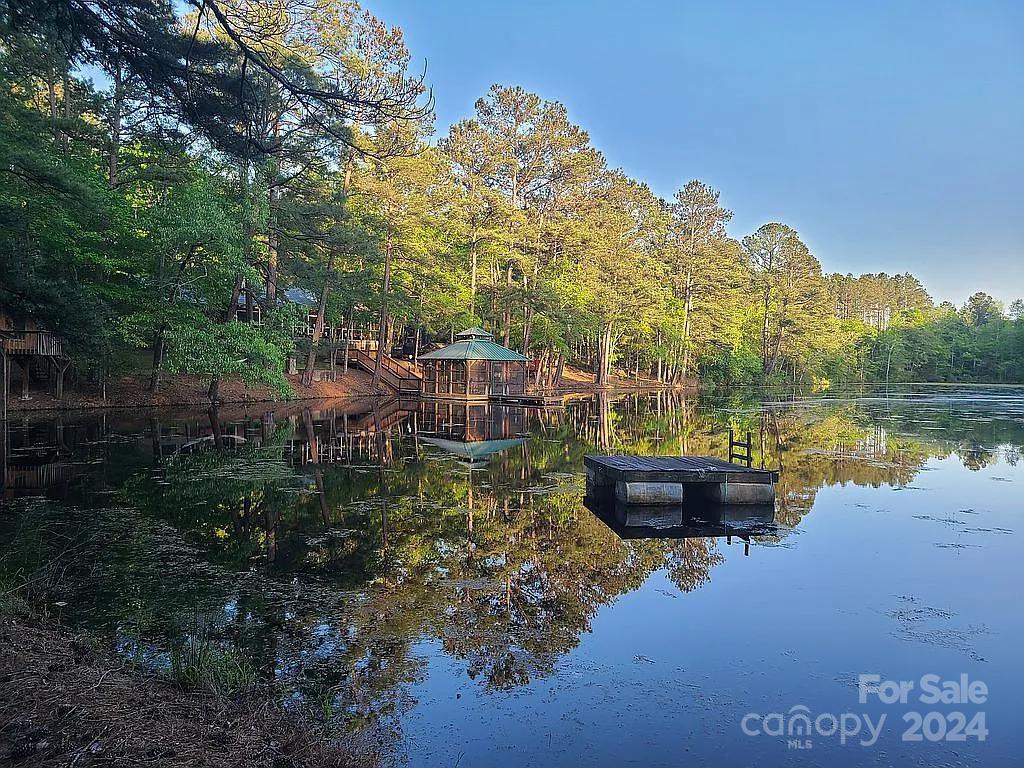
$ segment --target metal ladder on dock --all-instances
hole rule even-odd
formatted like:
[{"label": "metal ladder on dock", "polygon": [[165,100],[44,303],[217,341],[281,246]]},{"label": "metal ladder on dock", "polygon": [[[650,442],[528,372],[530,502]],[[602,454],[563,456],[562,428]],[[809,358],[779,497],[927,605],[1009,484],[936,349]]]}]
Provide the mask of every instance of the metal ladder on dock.
[{"label": "metal ladder on dock", "polygon": [[749,469],[752,465],[752,443],[751,434],[749,430],[745,432],[745,441],[742,442],[735,439],[734,429],[729,428],[729,462],[731,463],[735,460],[745,464]]}]

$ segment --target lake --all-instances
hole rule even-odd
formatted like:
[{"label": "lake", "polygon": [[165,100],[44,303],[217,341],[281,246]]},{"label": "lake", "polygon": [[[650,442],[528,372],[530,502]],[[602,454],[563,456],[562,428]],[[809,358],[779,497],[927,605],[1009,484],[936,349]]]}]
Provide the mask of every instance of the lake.
[{"label": "lake", "polygon": [[[0,592],[21,587],[36,610],[105,639],[111,650],[154,669],[166,668],[184,644],[207,646],[233,659],[290,707],[301,707],[386,750],[389,762],[419,766],[925,765],[1012,765],[1021,759],[1020,692],[1024,690],[1021,529],[1024,481],[1024,389],[934,387],[799,395],[684,398],[668,393],[590,397],[551,410],[392,401],[224,407],[214,414],[202,410],[15,415],[5,433],[0,544]],[[687,520],[669,529],[646,527],[633,536],[583,504],[585,453],[695,454],[728,457],[728,428],[752,435],[754,466],[781,470],[775,511],[753,528],[725,521]],[[948,700],[934,701],[929,692],[945,685]],[[889,696],[903,682],[906,701]]]}]

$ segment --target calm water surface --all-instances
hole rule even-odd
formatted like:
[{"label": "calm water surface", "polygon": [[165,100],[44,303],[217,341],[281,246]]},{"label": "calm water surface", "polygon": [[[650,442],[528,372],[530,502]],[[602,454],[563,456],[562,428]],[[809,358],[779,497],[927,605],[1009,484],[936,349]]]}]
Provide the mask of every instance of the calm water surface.
[{"label": "calm water surface", "polygon": [[[1022,760],[1022,521],[1024,392],[1019,389],[937,389],[759,400],[689,401],[664,394],[582,400],[556,410],[382,402],[239,410],[18,417],[6,429],[0,519],[0,589],[20,588],[36,608],[103,637],[120,653],[159,669],[183,643],[206,644],[267,682],[282,700],[386,746],[392,762],[417,766],[826,765],[1016,765]],[[728,428],[752,432],[755,465],[782,469],[776,509],[756,527],[683,517],[671,530],[611,528],[584,505],[583,455],[592,452],[727,455]],[[985,703],[923,704],[913,690],[907,704],[858,703],[858,674],[918,683],[923,674],[983,681],[989,689]],[[873,746],[814,732],[805,737],[743,734],[744,716],[799,713],[887,717]],[[950,712],[984,716],[987,740],[904,742],[909,712],[939,712],[947,731]]]}]

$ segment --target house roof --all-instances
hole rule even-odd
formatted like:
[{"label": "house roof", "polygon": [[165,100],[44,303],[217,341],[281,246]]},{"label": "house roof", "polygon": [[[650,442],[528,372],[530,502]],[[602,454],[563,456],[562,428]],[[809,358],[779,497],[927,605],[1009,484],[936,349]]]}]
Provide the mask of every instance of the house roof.
[{"label": "house roof", "polygon": [[507,362],[527,362],[530,358],[487,339],[469,338],[454,343],[440,349],[419,355],[419,361],[432,360],[483,360]]},{"label": "house roof", "polygon": [[303,288],[293,287],[285,290],[283,293],[286,300],[292,302],[308,306],[316,306],[318,303],[317,297],[311,292]]}]

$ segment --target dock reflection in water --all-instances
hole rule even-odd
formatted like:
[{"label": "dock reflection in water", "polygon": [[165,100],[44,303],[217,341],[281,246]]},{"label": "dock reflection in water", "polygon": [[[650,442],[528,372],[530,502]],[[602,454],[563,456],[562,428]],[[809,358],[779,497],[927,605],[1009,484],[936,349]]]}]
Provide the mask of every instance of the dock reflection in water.
[{"label": "dock reflection in water", "polygon": [[778,535],[783,532],[775,524],[775,505],[733,505],[684,502],[679,505],[628,505],[611,497],[597,498],[588,496],[584,500],[585,506],[622,539],[646,539],[737,538],[749,543],[751,537],[761,535]]}]

